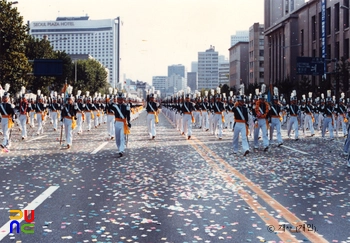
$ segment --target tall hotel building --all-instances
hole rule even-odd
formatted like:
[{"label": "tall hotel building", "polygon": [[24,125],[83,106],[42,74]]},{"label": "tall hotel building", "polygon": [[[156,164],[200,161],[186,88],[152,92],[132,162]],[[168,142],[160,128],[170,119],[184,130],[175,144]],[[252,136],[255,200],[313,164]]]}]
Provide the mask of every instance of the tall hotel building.
[{"label": "tall hotel building", "polygon": [[47,37],[48,41],[50,41],[55,51],[56,50],[65,51],[68,55],[88,54],[101,63],[109,72],[108,80],[112,87],[116,87],[120,77],[119,62],[119,29],[119,18],[114,19],[90,20],[88,16],[84,17],[59,17],[54,21],[37,21],[29,22],[30,31],[29,33],[34,37],[41,39]]},{"label": "tall hotel building", "polygon": [[218,56],[218,52],[216,51],[214,46],[209,46],[211,47],[204,52],[198,52],[198,90],[200,91],[203,89],[210,89],[214,88],[215,89],[219,84],[219,75]]}]

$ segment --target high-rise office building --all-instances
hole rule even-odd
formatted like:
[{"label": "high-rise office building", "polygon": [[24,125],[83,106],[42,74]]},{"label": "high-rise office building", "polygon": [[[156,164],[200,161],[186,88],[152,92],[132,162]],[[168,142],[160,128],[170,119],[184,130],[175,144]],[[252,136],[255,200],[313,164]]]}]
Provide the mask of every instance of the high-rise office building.
[{"label": "high-rise office building", "polygon": [[55,20],[49,21],[37,21],[29,22],[30,32],[29,32],[32,36],[40,39],[47,38],[52,45],[54,50],[64,51],[68,54],[88,54],[98,61],[109,70],[109,74],[108,81],[113,87],[117,87],[120,72],[119,67],[119,32],[118,30],[119,18],[114,19],[90,20],[88,16],[84,17],[59,17]]},{"label": "high-rise office building", "polygon": [[165,93],[167,84],[167,78],[169,77],[165,76],[153,76],[152,79],[152,85],[156,90],[160,90],[162,92],[160,93]]},{"label": "high-rise office building", "polygon": [[184,65],[179,64],[177,65],[172,65],[168,66],[168,77],[172,76],[174,74],[178,75],[184,78],[186,78],[186,74],[185,67]]},{"label": "high-rise office building", "polygon": [[192,92],[195,92],[193,91],[198,90],[197,75],[197,73],[195,72],[188,72],[187,75],[187,86],[190,87]]},{"label": "high-rise office building", "polygon": [[198,90],[215,88],[219,85],[218,62],[218,52],[216,51],[214,46],[209,46],[211,47],[204,52],[198,52]]},{"label": "high-rise office building", "polygon": [[230,55],[229,59],[230,61],[230,74],[229,79],[230,77],[229,86],[231,87],[235,86],[237,90],[238,89],[240,84],[245,84],[246,87],[248,87],[248,77],[249,73],[248,68],[248,54],[249,42],[238,42],[233,46],[229,49]]},{"label": "high-rise office building", "polygon": [[231,35],[231,45],[230,45],[231,47],[235,45],[237,43],[241,41],[248,41],[249,39],[249,31],[244,31],[240,30],[242,31],[236,31],[236,34],[235,35]]},{"label": "high-rise office building", "polygon": [[249,83],[252,84],[256,83],[259,84],[264,82],[264,24],[254,23],[254,25],[249,28]]}]

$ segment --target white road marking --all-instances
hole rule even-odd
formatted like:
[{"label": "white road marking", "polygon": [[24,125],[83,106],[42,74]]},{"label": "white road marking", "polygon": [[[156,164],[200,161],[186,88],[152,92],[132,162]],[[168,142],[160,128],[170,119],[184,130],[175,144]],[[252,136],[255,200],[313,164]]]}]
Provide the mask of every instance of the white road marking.
[{"label": "white road marking", "polygon": [[103,143],[92,152],[91,153],[91,154],[95,154],[100,150],[106,145],[109,143],[107,142],[105,142]]},{"label": "white road marking", "polygon": [[28,140],[26,141],[28,142],[40,139],[47,136],[48,135],[45,135],[41,136]]},{"label": "white road marking", "polygon": [[283,147],[297,152],[308,155],[309,153],[304,152],[290,147],[283,145],[280,146]]},{"label": "white road marking", "polygon": [[[23,209],[21,210],[34,210],[43,202],[55,192],[59,187],[60,186],[51,186],[48,188],[30,203]],[[9,220],[8,222],[3,225],[0,229],[0,243],[10,232],[10,225],[12,221],[13,220]],[[16,220],[20,223],[22,222],[24,217],[21,218],[23,219]]]}]

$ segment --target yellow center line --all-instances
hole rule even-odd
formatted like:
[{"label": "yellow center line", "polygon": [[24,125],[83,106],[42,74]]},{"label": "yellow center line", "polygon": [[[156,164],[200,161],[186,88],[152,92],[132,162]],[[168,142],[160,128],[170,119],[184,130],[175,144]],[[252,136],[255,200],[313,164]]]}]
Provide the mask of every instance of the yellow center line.
[{"label": "yellow center line", "polygon": [[[235,180],[231,177],[232,175],[237,178],[253,191],[270,206],[278,212],[280,216],[281,216],[295,227],[301,224],[308,224],[300,219],[274,199],[259,187],[234,168],[198,139],[192,135],[191,138],[193,140],[188,140],[193,148],[200,154],[211,167],[221,175],[224,180],[232,184],[236,184]],[[280,224],[277,219],[270,215],[251,195],[242,188],[238,188],[237,192],[245,201],[259,216],[268,226],[273,226],[273,228],[278,237],[284,242],[298,242],[289,230],[280,230]],[[302,234],[312,242],[327,243],[328,241],[315,231],[298,230]],[[229,174],[222,170],[215,161],[219,161],[231,174]],[[206,154],[210,153],[215,160],[212,159]],[[163,114],[166,119],[173,125],[173,123]],[[201,149],[205,150],[204,153]]]},{"label": "yellow center line", "polygon": [[[227,170],[233,174],[233,176],[239,179],[243,182],[262,199],[269,205],[278,212],[281,216],[295,227],[302,224],[308,224],[304,221],[303,221],[296,216],[268,194],[238,171],[235,169],[228,163],[220,157],[199,140],[193,136],[193,141],[195,141],[197,145],[200,145],[205,151],[210,153],[214,157],[215,161],[220,162]],[[319,242],[317,243],[329,242],[316,232],[304,230],[300,230],[298,231],[306,237],[312,242]],[[255,210],[262,219],[266,222],[265,219],[266,215],[261,216],[260,210],[258,211]],[[269,223],[277,229],[279,228],[278,223]],[[242,189],[246,194],[250,196],[249,194]]]}]

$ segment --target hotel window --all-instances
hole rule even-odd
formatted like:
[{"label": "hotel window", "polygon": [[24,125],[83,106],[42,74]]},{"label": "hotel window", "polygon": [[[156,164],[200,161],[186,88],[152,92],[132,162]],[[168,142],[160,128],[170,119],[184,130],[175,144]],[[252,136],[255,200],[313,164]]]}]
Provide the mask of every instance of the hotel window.
[{"label": "hotel window", "polygon": [[340,7],[339,3],[337,3],[336,5],[335,3],[334,12],[334,24],[335,32],[339,31],[339,29],[340,23],[339,25],[340,19],[339,19],[340,17],[340,13],[339,15]]},{"label": "hotel window", "polygon": [[331,17],[331,8],[327,8],[326,11],[326,34],[329,35],[331,34],[331,25],[332,27],[331,22],[332,18]]},{"label": "hotel window", "polygon": [[343,16],[343,21],[344,29],[349,27],[349,0],[344,0],[344,8],[341,9]]},{"label": "hotel window", "polygon": [[316,16],[312,16],[312,21],[311,19],[312,25],[312,40],[315,41],[316,39]]}]

